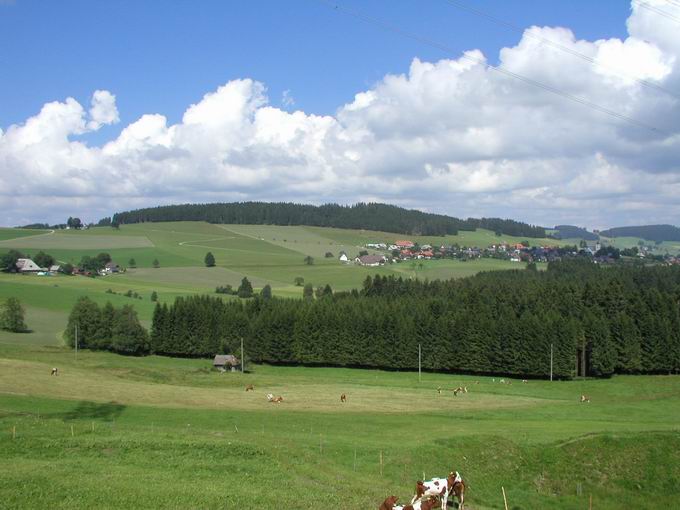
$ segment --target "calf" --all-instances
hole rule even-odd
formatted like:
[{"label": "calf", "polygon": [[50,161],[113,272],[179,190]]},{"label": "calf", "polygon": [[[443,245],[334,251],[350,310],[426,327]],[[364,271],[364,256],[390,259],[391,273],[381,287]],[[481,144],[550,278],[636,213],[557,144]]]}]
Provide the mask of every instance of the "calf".
[{"label": "calf", "polygon": [[457,498],[459,502],[459,510],[464,510],[464,500],[465,484],[460,474],[456,471],[454,472],[452,471],[447,478],[447,480],[449,483],[449,494],[453,494]]},{"label": "calf", "polygon": [[585,402],[589,403],[590,401],[590,397],[586,395],[582,394],[580,398],[580,402],[582,403]]},{"label": "calf", "polygon": [[51,373],[51,375],[58,376],[58,368],[54,367],[56,368],[52,368]]},{"label": "calf", "polygon": [[432,510],[438,505],[439,501],[436,497],[418,501],[412,504],[404,505],[396,505],[398,498],[395,496],[388,496],[380,506],[378,510]]},{"label": "calf", "polygon": [[347,399],[345,394],[343,392],[340,397],[340,401],[344,403],[345,401],[346,403],[346,399]]},{"label": "calf", "polygon": [[252,384],[248,384],[245,388],[246,393],[247,392],[250,391],[254,391],[254,386]]}]

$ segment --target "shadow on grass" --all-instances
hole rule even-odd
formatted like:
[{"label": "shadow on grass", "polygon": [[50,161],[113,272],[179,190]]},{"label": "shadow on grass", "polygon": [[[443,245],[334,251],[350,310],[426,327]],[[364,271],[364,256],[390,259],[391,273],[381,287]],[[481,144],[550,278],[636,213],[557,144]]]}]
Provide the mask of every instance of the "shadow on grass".
[{"label": "shadow on grass", "polygon": [[112,421],[119,417],[127,407],[116,402],[100,403],[85,401],[81,401],[71,410],[61,413],[54,413],[51,417],[65,420],[73,420],[86,419],[93,420]]}]

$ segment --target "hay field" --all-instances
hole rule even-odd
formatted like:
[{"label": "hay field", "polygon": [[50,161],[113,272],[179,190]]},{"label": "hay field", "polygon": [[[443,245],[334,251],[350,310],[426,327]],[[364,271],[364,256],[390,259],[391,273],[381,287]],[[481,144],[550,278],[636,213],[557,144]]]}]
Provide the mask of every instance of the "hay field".
[{"label": "hay field", "polygon": [[[210,369],[210,360],[124,357],[108,353],[80,352],[77,361],[73,352],[61,347],[0,342],[0,456],[13,467],[0,480],[0,496],[5,508],[49,507],[58,508],[271,508],[290,509],[335,507],[349,510],[376,508],[386,495],[395,494],[407,500],[417,479],[459,469],[469,485],[466,502],[471,510],[502,508],[501,484],[505,487],[512,508],[585,509],[592,494],[595,509],[624,508],[633,500],[639,508],[675,507],[680,491],[675,481],[680,473],[680,376],[617,377],[612,379],[564,382],[533,381],[504,385],[496,378],[424,373],[420,383],[417,373],[327,368],[250,366],[248,374],[221,374]],[[277,405],[266,402],[266,392],[284,395],[284,403]],[[454,397],[450,388],[465,384],[470,392]],[[579,404],[579,393],[591,394],[591,404]],[[645,499],[641,499],[632,478],[645,487]],[[50,376],[51,366],[59,366],[60,376]],[[255,392],[243,392],[244,384],[254,384]],[[347,404],[339,403],[340,392],[349,395]],[[263,485],[277,490],[260,491]]]}]

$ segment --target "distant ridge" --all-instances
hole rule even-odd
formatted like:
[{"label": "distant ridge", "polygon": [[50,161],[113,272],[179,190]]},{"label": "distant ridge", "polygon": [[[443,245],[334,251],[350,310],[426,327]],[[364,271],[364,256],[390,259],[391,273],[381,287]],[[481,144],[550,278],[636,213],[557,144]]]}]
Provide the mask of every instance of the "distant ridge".
[{"label": "distant ridge", "polygon": [[456,235],[460,230],[471,231],[480,228],[488,229],[500,234],[537,238],[545,237],[545,229],[518,221],[496,218],[464,219],[406,209],[392,205],[376,203],[359,203],[349,206],[329,204],[319,206],[289,203],[241,202],[236,203],[188,204],[153,207],[117,213],[110,219],[105,217],[100,223],[114,225],[150,222],[187,221],[203,221],[220,224],[249,224],[298,225],[384,231],[412,235]]},{"label": "distant ridge", "polygon": [[651,241],[680,241],[680,228],[666,223],[661,225],[634,226],[626,227],[619,227],[601,231],[600,235],[607,237],[637,237]]},{"label": "distant ridge", "polygon": [[599,239],[599,236],[583,228],[575,226],[569,225],[558,225],[553,229],[557,231],[557,235],[553,234],[553,236],[562,239],[568,239],[573,238],[593,241]]}]

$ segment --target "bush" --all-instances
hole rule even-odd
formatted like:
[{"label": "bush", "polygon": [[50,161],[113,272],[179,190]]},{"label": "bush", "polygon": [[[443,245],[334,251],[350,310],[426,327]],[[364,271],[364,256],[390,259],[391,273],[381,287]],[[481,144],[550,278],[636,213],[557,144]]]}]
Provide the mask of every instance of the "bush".
[{"label": "bush", "polygon": [[13,332],[24,332],[28,329],[25,323],[25,311],[19,300],[14,297],[9,297],[5,302],[0,309],[0,328]]}]

